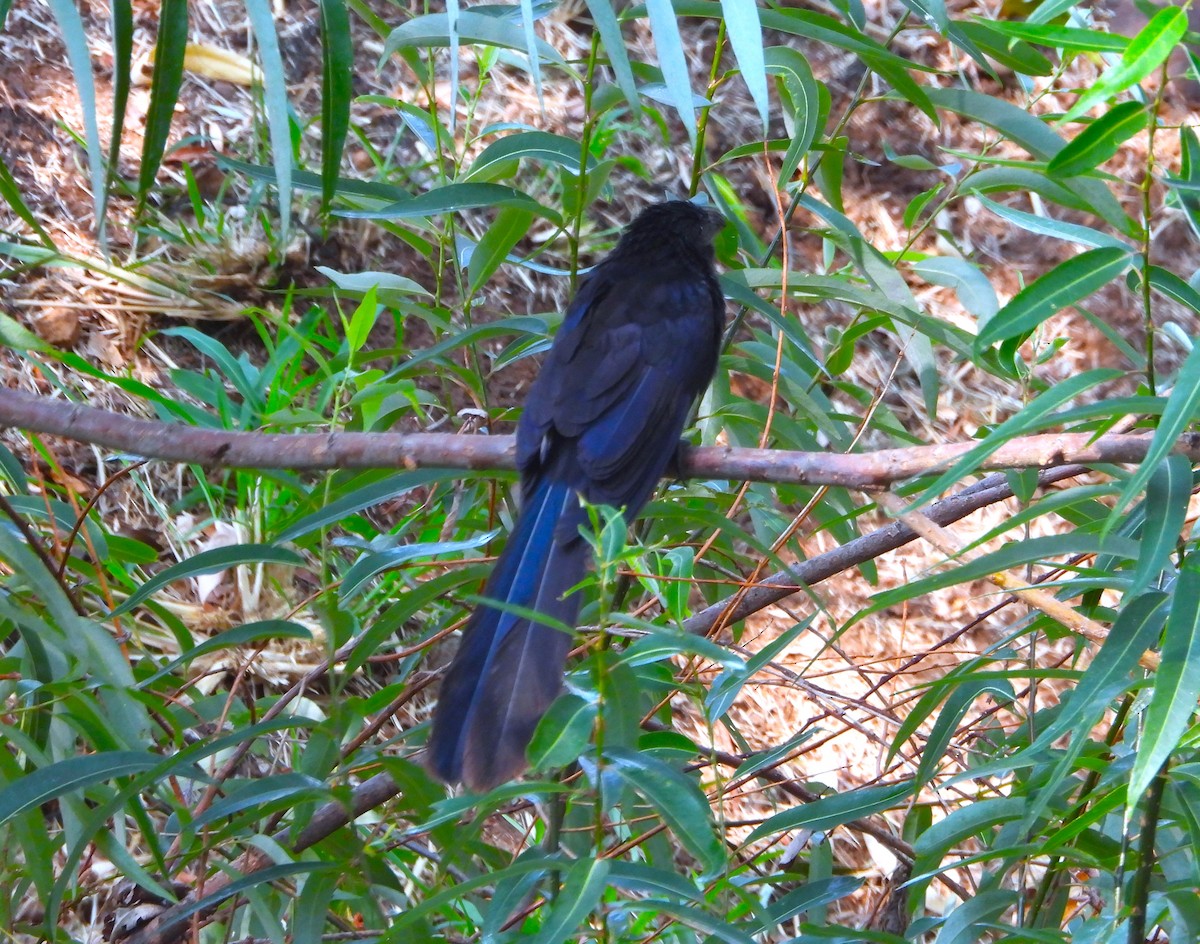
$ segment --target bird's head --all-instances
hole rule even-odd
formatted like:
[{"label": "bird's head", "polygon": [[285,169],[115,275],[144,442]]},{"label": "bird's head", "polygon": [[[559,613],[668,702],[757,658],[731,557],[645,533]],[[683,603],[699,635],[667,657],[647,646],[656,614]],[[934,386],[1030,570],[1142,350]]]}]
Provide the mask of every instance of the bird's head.
[{"label": "bird's head", "polygon": [[631,252],[655,252],[681,242],[696,249],[708,250],[715,236],[726,224],[725,218],[713,207],[683,200],[672,200],[647,206],[626,228],[618,248]]}]

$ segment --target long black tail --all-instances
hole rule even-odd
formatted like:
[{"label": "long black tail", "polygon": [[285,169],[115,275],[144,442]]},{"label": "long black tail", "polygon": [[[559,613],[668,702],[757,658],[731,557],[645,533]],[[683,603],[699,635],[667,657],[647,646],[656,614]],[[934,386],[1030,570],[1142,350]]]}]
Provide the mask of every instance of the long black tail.
[{"label": "long black tail", "polygon": [[[563,670],[572,639],[568,633],[508,611],[481,604],[469,619],[458,651],[442,684],[428,749],[432,771],[445,782],[463,782],[473,790],[485,790],[516,776],[526,767],[525,752],[537,724],[561,689]],[[584,577],[591,552],[578,529],[587,519],[574,489],[562,482],[542,480],[527,502],[485,588],[485,598],[536,612],[572,628],[579,610],[579,595],[566,593]]]}]

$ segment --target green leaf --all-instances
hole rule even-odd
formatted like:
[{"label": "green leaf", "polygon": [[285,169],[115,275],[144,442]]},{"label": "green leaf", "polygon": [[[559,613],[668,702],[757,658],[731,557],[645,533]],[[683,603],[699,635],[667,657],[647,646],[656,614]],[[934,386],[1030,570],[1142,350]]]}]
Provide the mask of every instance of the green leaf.
[{"label": "green leaf", "polygon": [[89,176],[99,240],[103,247],[105,239],[105,221],[107,198],[106,176],[97,118],[97,107],[93,66],[89,51],[87,34],[80,12],[73,0],[48,0],[48,4],[61,32],[79,98],[84,126],[89,169]]},{"label": "green leaf", "polygon": [[0,789],[0,824],[5,823],[19,814],[72,791],[115,778],[147,770],[162,762],[162,757],[145,751],[113,751],[68,758],[37,769]]},{"label": "green leaf", "polygon": [[1134,473],[1129,477],[1113,509],[1107,526],[1111,528],[1118,523],[1125,509],[1137,494],[1141,492],[1160,463],[1174,448],[1179,437],[1194,420],[1200,404],[1200,344],[1192,350],[1180,369],[1145,458]]},{"label": "green leaf", "polygon": [[605,757],[613,770],[617,773],[658,812],[680,843],[703,864],[707,872],[719,872],[725,865],[724,846],[714,830],[711,806],[696,780],[681,773],[650,755],[619,747],[605,749]]},{"label": "green leaf", "polygon": [[51,238],[24,202],[20,186],[10,172],[7,166],[0,159],[0,195],[21,220],[27,224],[39,238],[46,249],[55,251],[55,246]]},{"label": "green leaf", "polygon": [[1024,797],[1014,796],[979,800],[957,808],[922,832],[913,843],[913,849],[919,858],[934,860],[930,864],[936,866],[951,849],[968,839],[989,831],[1004,823],[1021,818],[1027,805]]},{"label": "green leaf", "polygon": [[[1055,67],[1049,59],[1021,39],[1004,35],[1002,30],[996,30],[996,22],[987,20],[954,21],[952,25],[967,39],[973,43],[988,57],[1019,74],[1030,76],[1047,76],[1053,73]],[[954,32],[947,34],[954,41]]]},{"label": "green leaf", "polygon": [[383,571],[411,562],[474,549],[484,545],[495,536],[495,532],[488,532],[460,541],[429,542],[406,545],[381,552],[367,554],[350,568],[343,578],[338,598],[343,605],[363,590],[367,582]]},{"label": "green leaf", "polygon": [[251,544],[243,544],[202,551],[165,569],[147,581],[109,614],[110,618],[129,612],[160,589],[173,582],[219,572],[239,565],[278,564],[290,566],[303,566],[305,562],[301,556],[291,551],[269,545]]},{"label": "green leaf", "polygon": [[913,794],[914,784],[906,781],[891,785],[853,789],[798,806],[773,815],[751,832],[746,841],[752,843],[765,837],[801,828],[815,832],[826,832],[836,827],[896,806]]},{"label": "green leaf", "polygon": [[1167,617],[1160,664],[1154,675],[1154,688],[1141,731],[1133,768],[1130,774],[1126,807],[1127,819],[1134,813],[1143,794],[1186,733],[1200,697],[1200,562],[1190,558],[1180,573],[1174,590],[1170,613]]},{"label": "green leaf", "polygon": [[319,265],[314,267],[319,272],[327,277],[340,289],[350,292],[364,294],[372,289],[380,300],[386,304],[389,298],[394,300],[397,296],[418,295],[431,296],[431,293],[418,283],[408,278],[388,272],[374,272],[340,273],[328,267]]},{"label": "green leaf", "polygon": [[765,50],[764,65],[766,73],[779,76],[787,93],[792,125],[791,136],[779,173],[779,180],[786,181],[793,177],[800,162],[810,149],[820,129],[823,117],[823,108],[818,84],[805,57],[797,50],[784,46],[775,46]]},{"label": "green leaf", "polygon": [[1178,544],[1186,518],[1193,485],[1192,463],[1186,456],[1170,455],[1161,462],[1149,480],[1145,500],[1145,520],[1141,537],[1141,546],[1131,586],[1126,590],[1126,594],[1135,595],[1141,592],[1161,573]]},{"label": "green leaf", "polygon": [[471,294],[477,293],[508,256],[513,248],[527,233],[534,216],[527,209],[509,207],[501,210],[478,244],[471,251],[469,265],[469,289]]},{"label": "green leaf", "polygon": [[395,202],[376,210],[340,210],[335,215],[348,218],[375,219],[401,219],[425,217],[483,207],[513,207],[524,208],[541,217],[556,219],[556,215],[527,194],[513,188],[491,183],[451,183],[420,195]]},{"label": "green leaf", "polygon": [[1200,313],[1200,292],[1188,282],[1169,270],[1152,264],[1148,269],[1149,274],[1148,279],[1151,287],[1162,294],[1185,306],[1190,308],[1195,312]]},{"label": "green leaf", "polygon": [[294,917],[290,926],[291,944],[322,944],[326,940],[323,935],[329,915],[329,908],[334,894],[340,885],[341,877],[339,873],[328,871],[308,875],[298,888],[294,899]]},{"label": "green leaf", "polygon": [[609,880],[612,885],[632,891],[689,902],[703,902],[705,897],[701,890],[674,871],[654,867],[639,861],[612,860]]},{"label": "green leaf", "polygon": [[984,196],[978,196],[984,206],[1000,217],[1029,232],[1053,238],[1094,247],[1128,248],[1126,244],[1116,237],[1102,231],[1078,224],[1063,222],[1046,216],[1025,212],[994,201]]},{"label": "green leaf", "polygon": [[[111,7],[112,57],[112,118],[109,142],[109,185],[115,177],[119,163],[121,142],[125,125],[125,119],[131,82],[132,57],[134,26],[131,0],[113,0]],[[0,29],[2,29],[3,16],[0,12]]]},{"label": "green leaf", "polygon": [[1129,248],[1106,247],[1090,250],[1061,263],[1022,290],[989,321],[977,338],[976,347],[979,351],[996,342],[1030,333],[1050,317],[1067,307],[1086,298],[1122,274],[1131,262],[1132,252]]},{"label": "green leaf", "polygon": [[585,0],[588,9],[596,29],[600,35],[602,45],[608,57],[610,67],[613,71],[618,85],[635,114],[640,111],[640,102],[636,84],[618,21],[610,0]]},{"label": "green leaf", "polygon": [[982,327],[999,311],[999,304],[993,286],[977,266],[959,257],[947,256],[936,256],[919,261],[913,267],[913,271],[931,283],[953,288],[964,309],[976,317]]},{"label": "green leaf", "polygon": [[1137,542],[1120,536],[1101,537],[1095,534],[1075,531],[1070,533],[1013,541],[1000,550],[985,555],[955,569],[931,575],[874,595],[865,615],[944,588],[961,584],[1004,570],[1060,556],[1087,553],[1108,553],[1135,560],[1138,550]]},{"label": "green leaf", "polygon": [[863,885],[865,879],[839,875],[809,881],[787,892],[772,902],[766,910],[767,918],[760,923],[756,934],[769,933],[781,925],[810,910],[852,894]]},{"label": "green leaf", "polygon": [[1091,52],[1095,53],[1110,52],[1123,53],[1129,45],[1129,38],[1114,33],[1041,23],[1000,20],[985,20],[976,18],[978,23],[1001,34],[1033,43],[1073,52]]},{"label": "green leaf", "polygon": [[532,0],[519,0],[519,5],[521,16],[521,23],[525,44],[525,50],[530,66],[530,71],[534,84],[539,110],[544,118],[545,114],[545,108],[541,74],[541,66],[538,54],[538,39],[534,26],[535,19]]},{"label": "green leaf", "polygon": [[[917,504],[925,502],[972,471],[989,456],[1010,440],[1038,428],[1044,418],[1052,415],[1062,406],[1092,387],[1117,379],[1123,373],[1115,369],[1090,371],[1070,377],[1039,395],[1016,414],[994,428],[977,444],[965,453],[920,494]],[[989,322],[986,332],[1002,312]]]},{"label": "green leaf", "polygon": [[293,170],[289,110],[286,92],[286,72],[280,51],[272,7],[269,0],[245,0],[245,7],[259,50],[262,62],[263,96],[279,203],[280,221],[278,244],[282,248],[288,245],[292,206],[292,180]]},{"label": "green leaf", "polygon": [[352,353],[357,354],[368,340],[371,330],[375,325],[380,307],[374,286],[366,290],[348,321],[343,317],[344,332],[347,345]]},{"label": "green leaf", "polygon": [[1092,170],[1116,155],[1122,143],[1146,127],[1149,117],[1144,102],[1130,101],[1119,104],[1092,122],[1049,161],[1047,171],[1051,176],[1068,177]]},{"label": "green leaf", "polygon": [[282,528],[273,540],[275,544],[284,544],[318,529],[335,524],[367,507],[405,495],[417,488],[440,482],[461,480],[462,474],[459,470],[420,469],[390,474],[385,478],[371,481],[344,494],[334,501],[309,514],[302,515],[298,520],[281,522]]},{"label": "green leaf", "polygon": [[1187,30],[1187,11],[1181,7],[1168,6],[1159,10],[1129,44],[1118,65],[1102,72],[1096,82],[1086,90],[1062,118],[1063,123],[1075,120],[1095,106],[1147,78],[1166,61]]},{"label": "green leaf", "polygon": [[1200,192],[1200,152],[1200,139],[1193,128],[1185,126],[1179,130],[1181,155],[1179,176],[1167,173],[1165,177],[1173,199],[1184,211],[1194,234],[1200,234]]},{"label": "green leaf", "polygon": [[138,684],[138,689],[147,689],[157,680],[173,673],[177,668],[211,652],[241,646],[264,639],[289,638],[312,640],[312,633],[306,626],[287,620],[272,619],[246,623],[221,632],[182,653],[148,678],[141,680]]},{"label": "green leaf", "polygon": [[[487,45],[521,51],[526,49],[525,35],[521,25],[509,19],[468,10],[458,12],[455,33],[461,43]],[[451,31],[449,17],[445,12],[417,16],[393,30],[386,40],[384,54],[388,56],[402,48],[442,47],[451,45]],[[565,62],[553,47],[539,39],[536,44],[536,51],[541,58],[565,66]]]},{"label": "green leaf", "polygon": [[193,833],[212,823],[247,810],[261,809],[284,799],[290,799],[289,807],[293,808],[303,802],[326,799],[330,789],[323,781],[307,775],[295,772],[287,772],[248,780],[227,788],[223,797],[217,800],[206,810],[185,825],[185,832]]},{"label": "green leaf", "polygon": [[527,751],[531,767],[536,770],[545,770],[564,766],[574,761],[586,750],[598,711],[596,703],[572,694],[558,698],[538,724]]},{"label": "green leaf", "polygon": [[322,50],[321,131],[322,137],[321,170],[323,211],[328,213],[336,191],[342,154],[349,127],[352,90],[353,51],[349,19],[344,0],[319,0]]},{"label": "green leaf", "polygon": [[977,944],[981,939],[981,929],[990,925],[1017,902],[1017,892],[1007,889],[994,888],[980,892],[976,892],[965,901],[955,907],[944,920],[933,944]]},{"label": "green leaf", "polygon": [[599,902],[606,886],[611,860],[601,857],[579,859],[567,870],[550,913],[533,939],[533,944],[559,944],[574,937],[578,926]]},{"label": "green leaf", "polygon": [[695,105],[693,98],[687,61],[684,51],[674,8],[670,0],[646,0],[646,7],[662,74],[670,100],[684,126],[690,140],[695,145],[696,135]]},{"label": "green leaf", "polygon": [[138,184],[138,204],[140,213],[155,182],[170,131],[183,77],[185,48],[188,40],[188,0],[163,0],[160,9],[158,35],[155,47],[153,71],[149,103],[146,116]]},{"label": "green leaf", "polygon": [[764,57],[764,44],[757,0],[721,0],[727,34],[744,81],[757,108],[764,134],[768,126],[770,106]]},{"label": "green leaf", "polygon": [[[1011,686],[984,679],[967,678],[960,684],[955,686],[933,724],[921,752],[916,781],[920,786],[929,783],[936,773],[937,768],[952,740],[960,722],[975,701],[984,694],[994,695],[1000,703],[1011,701],[1013,696]],[[902,731],[898,731],[894,744],[899,744]],[[941,695],[936,689],[927,695]]]},{"label": "green leaf", "polygon": [[[980,122],[1000,132],[1025,149],[1037,160],[1049,162],[1066,144],[1065,140],[1039,118],[1007,101],[968,89],[926,87],[926,93],[934,105]],[[1135,235],[1138,229],[1102,181],[1085,177],[1046,182],[1060,186],[1074,198],[1081,208],[1093,213],[1125,235]],[[1016,179],[1022,178],[1014,169],[990,168],[969,179],[971,186],[979,186],[978,179],[989,173],[1006,170]],[[1016,185],[1020,189],[1043,191],[1029,181],[1038,175],[1025,172],[1025,183]]]},{"label": "green leaf", "polygon": [[[858,29],[847,25],[828,15],[796,7],[764,9],[760,13],[763,27],[803,37],[808,40],[840,47],[852,52],[890,84],[903,99],[918,108],[936,124],[938,120],[935,109],[927,93],[929,87],[917,84],[907,71],[912,68],[926,68],[896,55]],[[680,14],[711,15],[713,4],[698,0],[677,3]]]},{"label": "green leaf", "polygon": [[171,912],[169,919],[160,919],[161,923],[155,926],[155,933],[162,934],[186,922],[195,914],[213,908],[222,901],[250,892],[259,885],[266,885],[299,876],[323,873],[344,869],[339,863],[306,860],[298,862],[281,864],[268,867],[236,879],[216,891]]},{"label": "green leaf", "polygon": [[503,136],[486,147],[473,162],[470,168],[462,177],[462,181],[490,181],[502,176],[510,176],[504,172],[506,167],[523,158],[530,158],[550,165],[562,167],[572,174],[578,176],[585,170],[590,171],[596,167],[596,160],[588,154],[586,166],[581,164],[581,146],[577,140],[543,131],[525,131]]},{"label": "green leaf", "polygon": [[1107,637],[1079,682],[1064,702],[1062,709],[1051,724],[1040,732],[1035,742],[1028,750],[1035,754],[1050,747],[1057,739],[1069,734],[1084,739],[1092,727],[1114,699],[1129,687],[1131,672],[1136,669],[1141,656],[1156,643],[1167,615],[1168,596],[1158,591],[1149,591],[1123,603],[1121,612],[1110,628]]},{"label": "green leaf", "polygon": [[617,662],[635,667],[658,663],[682,655],[697,656],[729,671],[738,672],[744,670],[745,662],[727,647],[700,636],[685,633],[659,630],[643,636],[621,653]]}]

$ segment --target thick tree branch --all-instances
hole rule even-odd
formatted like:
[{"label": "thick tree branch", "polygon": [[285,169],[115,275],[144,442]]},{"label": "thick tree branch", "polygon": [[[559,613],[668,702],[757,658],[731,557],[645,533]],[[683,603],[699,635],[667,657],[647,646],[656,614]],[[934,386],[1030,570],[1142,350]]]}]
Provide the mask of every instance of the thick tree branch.
[{"label": "thick tree branch", "polygon": [[[714,604],[686,619],[682,625],[686,632],[699,635],[713,634],[805,588],[911,542],[918,537],[916,531],[900,521],[894,521],[886,526],[769,577],[745,592]],[[986,506],[1012,497],[1013,493],[1005,475],[994,474],[954,495],[933,504],[924,512],[927,518],[938,525],[946,526]],[[1088,471],[1081,465],[1062,465],[1039,473],[1039,485],[1044,486]]]},{"label": "thick tree branch", "polygon": [[[278,468],[300,470],[432,467],[483,471],[515,469],[513,437],[435,433],[339,433],[277,434],[217,431],[129,417],[62,400],[0,388],[0,426],[56,435],[144,457],[211,467]],[[682,457],[680,472],[687,477],[873,489],[946,468],[979,443],[963,443],[883,450],[851,455],[726,447],[688,448]],[[1012,440],[993,452],[978,468],[986,470],[1053,467],[1065,464],[1129,463],[1143,460],[1149,445],[1149,436],[1113,434],[1093,440],[1090,433],[1033,435]],[[1200,434],[1186,434],[1177,443],[1175,451],[1200,462]]]}]

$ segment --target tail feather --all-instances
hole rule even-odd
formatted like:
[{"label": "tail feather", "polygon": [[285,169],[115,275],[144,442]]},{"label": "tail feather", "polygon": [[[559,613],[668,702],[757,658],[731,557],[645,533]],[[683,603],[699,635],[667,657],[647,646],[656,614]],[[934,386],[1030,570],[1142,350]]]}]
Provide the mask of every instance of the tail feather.
[{"label": "tail feather", "polygon": [[[525,750],[537,724],[561,688],[563,668],[570,645],[570,635],[552,626],[483,604],[476,609],[465,628],[462,643],[443,680],[429,746],[431,768],[443,781],[463,781],[472,789],[483,790],[516,776],[526,766]],[[564,483],[543,481],[528,500],[486,587],[485,598],[539,612],[552,621],[573,627],[579,608],[579,595],[566,593],[584,577],[589,557],[587,544],[577,532],[585,518],[574,490]]]}]

